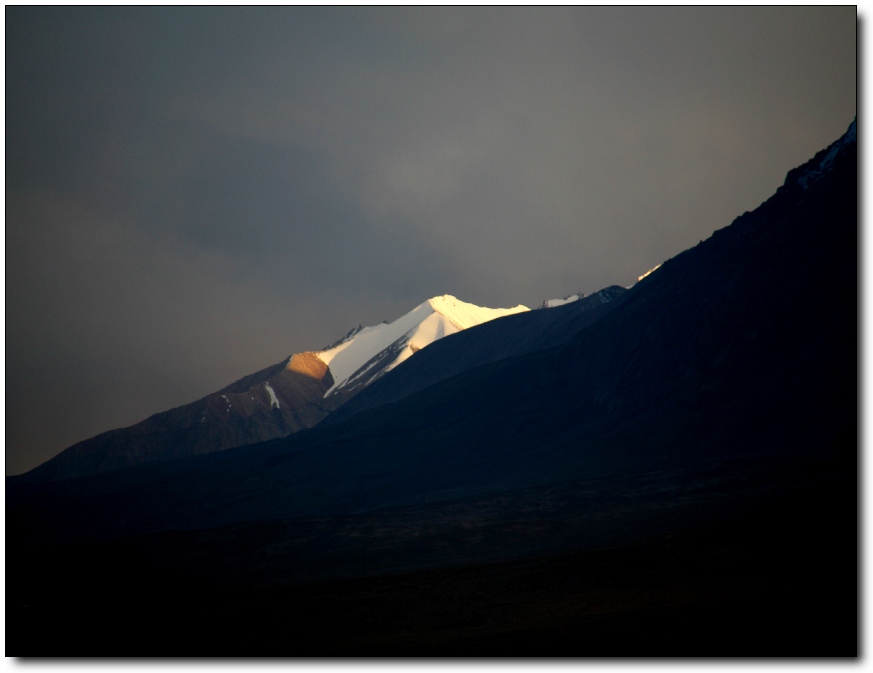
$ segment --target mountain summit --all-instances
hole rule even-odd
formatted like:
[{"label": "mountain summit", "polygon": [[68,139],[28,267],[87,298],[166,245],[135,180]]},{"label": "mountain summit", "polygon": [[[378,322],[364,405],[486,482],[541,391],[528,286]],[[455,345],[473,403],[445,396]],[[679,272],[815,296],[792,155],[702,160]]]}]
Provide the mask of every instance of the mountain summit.
[{"label": "mountain summit", "polygon": [[405,315],[392,322],[353,330],[342,342],[314,354],[329,367],[335,383],[325,394],[325,398],[340,390],[351,393],[372,382],[406,360],[417,351],[443,337],[502,316],[528,311],[528,307],[521,305],[506,309],[485,308],[461,301],[451,295],[441,295],[427,300]]}]

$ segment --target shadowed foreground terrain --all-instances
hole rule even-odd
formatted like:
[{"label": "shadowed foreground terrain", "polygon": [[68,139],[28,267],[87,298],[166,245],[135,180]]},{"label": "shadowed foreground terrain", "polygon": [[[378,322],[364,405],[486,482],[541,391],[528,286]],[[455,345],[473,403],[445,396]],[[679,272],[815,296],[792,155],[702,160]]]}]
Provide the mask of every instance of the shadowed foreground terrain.
[{"label": "shadowed foreground terrain", "polygon": [[[618,483],[606,497],[601,491],[586,502],[582,483],[438,508],[292,522],[266,522],[201,531],[174,531],[100,543],[63,545],[26,555],[7,565],[7,574],[21,579],[7,588],[7,640],[20,655],[161,655],[305,656],[309,655],[766,656],[848,656],[857,651],[857,529],[853,438],[846,438],[841,461],[776,461],[764,469],[732,469],[735,479],[726,484],[704,472],[691,479],[667,475],[642,487]],[[487,562],[489,556],[512,557],[514,553],[528,558]],[[444,565],[453,555],[461,564]],[[469,564],[479,553],[484,562]],[[325,539],[335,541],[325,552]]]}]

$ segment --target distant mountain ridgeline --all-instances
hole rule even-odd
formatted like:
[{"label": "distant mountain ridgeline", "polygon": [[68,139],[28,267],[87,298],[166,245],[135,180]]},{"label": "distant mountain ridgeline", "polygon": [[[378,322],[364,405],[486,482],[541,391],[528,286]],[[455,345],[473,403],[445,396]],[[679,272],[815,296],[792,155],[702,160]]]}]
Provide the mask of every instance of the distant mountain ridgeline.
[{"label": "distant mountain ridgeline", "polygon": [[[198,455],[287,436],[300,430],[313,427],[354,396],[408,360],[411,356],[446,336],[507,316],[530,314],[528,308],[520,305],[509,309],[482,308],[447,295],[428,300],[395,321],[371,327],[358,326],[341,339],[319,351],[298,353],[277,364],[245,377],[227,387],[190,404],[159,413],[131,427],[109,431],[76,444],[25,475],[24,480],[61,480],[125,468],[134,465]],[[421,379],[415,389],[420,389],[441,377],[468,367],[538,347],[535,343],[522,347],[539,328],[552,322],[540,311],[519,323],[519,335],[508,335],[509,341],[518,341],[519,347],[496,349],[490,354],[472,352],[455,358],[450,369],[442,368]],[[578,302],[575,313],[612,300],[623,288],[609,288]],[[561,337],[554,328],[550,336],[537,337],[541,344],[570,337],[566,329]],[[392,398],[408,394],[399,383]]]}]

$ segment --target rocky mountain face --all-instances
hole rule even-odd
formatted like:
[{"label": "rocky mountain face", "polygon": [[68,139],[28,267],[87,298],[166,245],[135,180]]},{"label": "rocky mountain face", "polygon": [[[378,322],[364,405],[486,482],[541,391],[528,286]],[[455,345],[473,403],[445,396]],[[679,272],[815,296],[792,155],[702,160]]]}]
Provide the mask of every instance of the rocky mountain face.
[{"label": "rocky mountain face", "polygon": [[314,353],[294,354],[285,361],[245,377],[216,392],[190,404],[157,414],[131,427],[110,431],[76,444],[27,474],[30,479],[66,479],[128,467],[132,465],[197,455],[281,437],[316,424],[330,413],[332,402],[323,398],[333,383],[329,368]]}]

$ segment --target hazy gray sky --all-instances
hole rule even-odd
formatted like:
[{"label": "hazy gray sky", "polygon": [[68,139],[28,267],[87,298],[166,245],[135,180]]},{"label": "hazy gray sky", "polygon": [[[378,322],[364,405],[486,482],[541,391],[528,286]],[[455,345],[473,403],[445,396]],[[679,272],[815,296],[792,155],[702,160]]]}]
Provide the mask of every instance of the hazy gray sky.
[{"label": "hazy gray sky", "polygon": [[356,326],[398,317],[429,297],[447,293],[482,306],[504,307],[634,282],[637,276],[756,207],[779,187],[786,172],[841,135],[856,114],[856,19],[854,7],[688,8],[456,8],[432,9],[302,8],[6,8],[6,473],[28,470],[75,442],[198,398],[294,352],[320,348]]}]

